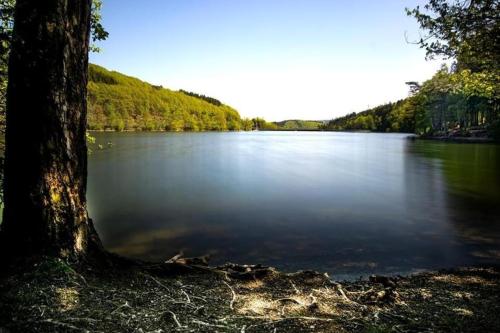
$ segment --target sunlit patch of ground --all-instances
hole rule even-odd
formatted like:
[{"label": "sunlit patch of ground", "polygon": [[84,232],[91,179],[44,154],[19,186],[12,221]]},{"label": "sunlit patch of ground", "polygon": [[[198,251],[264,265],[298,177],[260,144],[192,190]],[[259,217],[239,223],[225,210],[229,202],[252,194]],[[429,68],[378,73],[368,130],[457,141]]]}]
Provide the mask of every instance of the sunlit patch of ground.
[{"label": "sunlit patch of ground", "polygon": [[453,275],[443,275],[439,276],[436,276],[432,278],[434,281],[443,282],[448,284],[461,285],[463,286],[468,285],[473,285],[473,284],[485,286],[489,285],[492,286],[497,284],[497,281],[491,281],[476,275],[459,276]]},{"label": "sunlit patch of ground", "polygon": [[261,280],[253,280],[245,282],[242,283],[242,287],[245,288],[252,290],[258,289],[263,287],[266,284]]},{"label": "sunlit patch of ground", "polygon": [[77,307],[79,300],[79,295],[78,291],[73,288],[56,288],[56,291],[55,291],[59,305],[62,311],[67,311],[75,309]]},{"label": "sunlit patch of ground", "polygon": [[455,292],[451,294],[456,298],[459,299],[471,300],[474,296],[474,294],[469,292]]},{"label": "sunlit patch of ground", "polygon": [[238,305],[237,312],[244,315],[267,315],[271,318],[276,317],[277,309],[274,302],[268,298],[265,294],[259,294],[255,293],[250,295],[240,296],[238,300]]},{"label": "sunlit patch of ground", "polygon": [[426,300],[431,298],[433,297],[432,292],[427,289],[423,288],[422,288],[420,289],[419,290],[420,294],[422,298],[422,299]]},{"label": "sunlit patch of ground", "polygon": [[458,314],[458,315],[465,316],[473,316],[474,314],[473,312],[467,309],[461,308],[455,308],[452,310]]}]

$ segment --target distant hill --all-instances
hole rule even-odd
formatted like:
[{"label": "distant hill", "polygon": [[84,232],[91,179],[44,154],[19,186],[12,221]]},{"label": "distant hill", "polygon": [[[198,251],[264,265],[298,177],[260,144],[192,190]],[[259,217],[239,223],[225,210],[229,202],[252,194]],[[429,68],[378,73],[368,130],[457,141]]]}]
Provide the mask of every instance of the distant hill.
[{"label": "distant hill", "polygon": [[322,121],[302,120],[283,120],[285,121],[275,122],[275,125],[276,123],[278,129],[287,130],[311,130],[320,129],[320,127],[326,123]]},{"label": "distant hill", "polygon": [[91,64],[89,68],[88,101],[88,127],[92,130],[141,130],[200,131],[252,130],[253,121],[246,119],[242,119],[237,111],[214,98],[185,91],[173,91],[159,86],[155,86],[132,77]]}]

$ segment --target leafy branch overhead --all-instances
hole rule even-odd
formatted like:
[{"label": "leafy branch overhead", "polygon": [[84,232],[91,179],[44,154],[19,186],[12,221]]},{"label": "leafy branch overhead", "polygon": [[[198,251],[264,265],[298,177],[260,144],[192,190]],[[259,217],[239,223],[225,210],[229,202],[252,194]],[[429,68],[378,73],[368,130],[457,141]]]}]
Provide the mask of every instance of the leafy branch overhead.
[{"label": "leafy branch overhead", "polygon": [[499,69],[500,31],[500,1],[496,0],[430,0],[427,4],[422,7],[418,6],[413,9],[406,9],[407,15],[414,17],[420,25],[425,34],[416,43],[426,50],[427,57],[431,59],[437,56],[456,60],[459,69],[470,69],[475,71]]},{"label": "leafy branch overhead", "polygon": [[[102,19],[101,13],[102,5],[102,0],[94,0],[92,1],[91,24],[91,30],[92,38],[93,42],[100,41],[104,40],[108,38],[109,34],[105,29],[101,23]],[[94,43],[91,47],[91,51],[95,52],[99,52],[100,50]]]}]

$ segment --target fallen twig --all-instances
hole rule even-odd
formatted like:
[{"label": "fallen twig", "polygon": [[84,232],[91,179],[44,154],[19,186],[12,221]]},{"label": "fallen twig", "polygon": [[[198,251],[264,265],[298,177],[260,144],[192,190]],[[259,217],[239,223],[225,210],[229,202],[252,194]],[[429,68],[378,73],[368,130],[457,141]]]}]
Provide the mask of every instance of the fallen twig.
[{"label": "fallen twig", "polygon": [[340,284],[336,284],[335,286],[337,290],[341,295],[344,299],[344,300],[348,302],[352,302],[346,295],[342,288]]},{"label": "fallen twig", "polygon": [[231,286],[225,281],[222,282],[230,289],[230,290],[232,294],[232,298],[230,302],[229,306],[231,310],[234,310],[234,303],[237,297],[235,292]]},{"label": "fallen twig", "polygon": [[208,323],[195,319],[192,321],[195,325],[196,324],[203,326],[212,327],[221,328],[225,328],[225,329],[229,328],[228,326],[213,324]]},{"label": "fallen twig", "polygon": [[300,294],[301,293],[300,291],[293,282],[294,281],[289,280],[289,281],[293,288],[296,294]]},{"label": "fallen twig", "polygon": [[294,316],[292,317],[288,317],[280,319],[280,321],[289,320],[296,320],[296,319],[300,320],[315,321],[319,321],[330,322],[334,321],[333,319],[316,317],[300,316]]},{"label": "fallen twig", "polygon": [[124,304],[119,306],[113,311],[110,313],[113,314],[117,312],[117,311],[125,307],[128,308],[132,308],[128,303],[128,302],[127,300]]},{"label": "fallen twig", "polygon": [[78,322],[78,321],[90,323],[94,323],[98,322],[98,320],[90,318],[82,317],[69,317],[71,318],[66,318],[67,320],[74,321]]},{"label": "fallen twig", "polygon": [[270,323],[275,323],[287,320],[297,320],[318,321],[331,322],[335,319],[316,317],[303,316],[299,316],[287,317],[278,319],[274,319],[264,316],[236,316],[232,318],[240,318],[262,320],[268,321]]},{"label": "fallen twig", "polygon": [[174,263],[178,260],[183,257],[184,253],[181,250],[181,252],[169,259],[164,262],[166,263]]},{"label": "fallen twig", "polygon": [[205,306],[200,306],[196,308],[193,312],[194,314],[198,314],[204,311],[205,311]]},{"label": "fallen twig", "polygon": [[183,326],[179,321],[175,313],[171,311],[166,311],[171,314],[174,321],[179,328],[182,328]]},{"label": "fallen twig", "polygon": [[66,328],[67,329],[73,330],[82,331],[86,332],[87,330],[63,322],[52,320],[54,319],[46,319],[39,322],[54,324],[52,325],[54,325]]},{"label": "fallen twig", "polygon": [[312,293],[308,296],[311,298],[311,302],[308,306],[308,309],[311,311],[317,310],[318,308],[318,304],[317,299]]},{"label": "fallen twig", "polygon": [[166,290],[170,291],[170,289],[158,280],[152,276],[148,274],[142,274],[145,276],[149,278],[153,281],[159,286]]},{"label": "fallen twig", "polygon": [[182,289],[181,288],[181,292],[186,296],[186,300],[188,304],[191,303],[191,300],[188,294]]},{"label": "fallen twig", "polygon": [[191,298],[198,299],[204,302],[207,302],[207,299],[204,297],[191,295]]}]

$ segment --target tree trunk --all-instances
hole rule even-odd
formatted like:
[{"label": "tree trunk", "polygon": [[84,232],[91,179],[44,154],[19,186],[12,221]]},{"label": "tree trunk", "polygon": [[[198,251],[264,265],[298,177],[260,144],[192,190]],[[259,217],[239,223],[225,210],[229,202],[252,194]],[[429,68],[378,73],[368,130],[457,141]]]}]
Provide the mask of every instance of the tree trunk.
[{"label": "tree trunk", "polygon": [[7,99],[7,123],[4,197],[5,205],[2,229],[2,241],[20,254],[41,253],[64,256],[86,256],[90,251],[101,249],[100,242],[86,211],[87,150],[86,143],[86,103],[91,0],[47,0],[43,1],[17,0],[15,14],[14,35],[10,59]]}]

